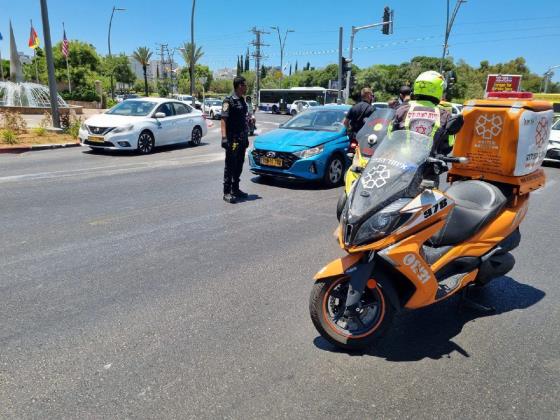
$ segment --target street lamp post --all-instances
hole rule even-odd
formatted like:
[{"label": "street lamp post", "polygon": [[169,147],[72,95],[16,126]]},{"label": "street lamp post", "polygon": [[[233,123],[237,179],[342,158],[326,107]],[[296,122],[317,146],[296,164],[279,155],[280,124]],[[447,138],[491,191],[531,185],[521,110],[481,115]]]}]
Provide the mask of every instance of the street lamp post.
[{"label": "street lamp post", "polygon": [[462,3],[466,3],[467,0],[458,0],[453,11],[451,19],[449,18],[450,4],[450,0],[447,0],[446,29],[443,48],[442,56],[440,64],[440,73],[444,72],[443,71],[443,65],[445,58],[447,54],[449,37],[457,14]]},{"label": "street lamp post", "polygon": [[544,93],[548,93],[548,85],[551,80],[551,79],[554,74],[553,70],[559,68],[560,68],[560,65],[556,65],[549,68],[544,74]]},{"label": "street lamp post", "polygon": [[[127,9],[114,7],[113,5],[113,7],[110,19],[108,31],[108,48],[109,58],[112,58],[111,49],[111,32],[112,22],[115,11],[124,11]],[[110,72],[110,78],[111,94],[111,98],[114,99],[114,95],[113,74],[113,70],[111,67]],[[111,65],[112,67],[112,62]]]},{"label": "street lamp post", "polygon": [[190,67],[190,94],[192,98],[192,104],[194,108],[196,102],[194,97],[195,85],[195,65],[194,60],[195,54],[194,31],[194,17],[196,0],[192,1],[191,25],[191,36]]},{"label": "street lamp post", "polygon": [[287,35],[289,33],[295,32],[296,31],[290,29],[286,30],[285,35],[284,33],[284,38],[282,39],[280,28],[278,26],[274,26],[270,29],[276,30],[278,34],[279,41],[280,47],[280,70],[283,75],[283,61],[284,51]]}]

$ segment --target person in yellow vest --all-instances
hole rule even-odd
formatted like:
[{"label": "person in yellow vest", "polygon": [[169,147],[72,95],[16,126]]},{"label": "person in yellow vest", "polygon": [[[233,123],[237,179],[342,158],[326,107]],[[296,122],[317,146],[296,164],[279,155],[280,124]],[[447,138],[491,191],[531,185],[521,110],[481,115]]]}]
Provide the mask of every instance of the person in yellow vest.
[{"label": "person in yellow vest", "polygon": [[438,106],[445,90],[445,81],[443,77],[440,73],[433,71],[428,71],[419,75],[414,83],[412,100],[401,105],[396,111],[392,126],[392,130],[410,130],[427,136],[433,139],[434,144],[432,150],[433,154],[447,155],[451,151],[452,147],[449,141],[449,134],[446,129],[446,125],[451,117],[451,113],[443,107]]}]

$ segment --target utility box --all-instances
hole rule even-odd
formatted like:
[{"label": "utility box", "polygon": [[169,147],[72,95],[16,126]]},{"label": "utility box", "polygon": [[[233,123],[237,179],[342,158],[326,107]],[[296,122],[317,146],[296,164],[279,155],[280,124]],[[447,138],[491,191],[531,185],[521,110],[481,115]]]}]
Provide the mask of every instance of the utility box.
[{"label": "utility box", "polygon": [[531,94],[510,92],[505,94],[496,94],[497,98],[491,98],[483,100],[473,100],[465,103],[463,109],[464,123],[463,127],[456,137],[453,152],[453,156],[469,158],[466,164],[454,164],[449,173],[451,179],[467,178],[474,179],[483,179],[517,186],[521,195],[543,186],[545,180],[541,165],[547,151],[553,117],[551,102],[533,100]]}]

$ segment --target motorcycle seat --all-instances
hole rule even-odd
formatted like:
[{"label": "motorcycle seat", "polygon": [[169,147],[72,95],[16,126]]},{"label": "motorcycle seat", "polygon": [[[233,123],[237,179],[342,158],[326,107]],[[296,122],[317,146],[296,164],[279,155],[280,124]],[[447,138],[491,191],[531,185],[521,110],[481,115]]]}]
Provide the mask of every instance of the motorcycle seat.
[{"label": "motorcycle seat", "polygon": [[473,236],[483,227],[496,217],[506,204],[507,199],[499,188],[492,184],[486,182],[475,180],[469,180],[467,181],[457,182],[450,186],[445,194],[455,201],[455,206],[451,211],[443,228],[435,235],[430,239],[430,243],[435,247],[443,246],[454,245],[462,242]]}]

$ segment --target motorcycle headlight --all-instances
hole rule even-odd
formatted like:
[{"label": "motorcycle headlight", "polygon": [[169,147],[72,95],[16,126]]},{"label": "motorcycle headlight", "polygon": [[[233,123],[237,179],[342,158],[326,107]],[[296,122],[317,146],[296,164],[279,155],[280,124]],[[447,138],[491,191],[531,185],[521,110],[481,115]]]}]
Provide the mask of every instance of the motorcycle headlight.
[{"label": "motorcycle headlight", "polygon": [[129,124],[127,125],[115,128],[113,131],[113,133],[121,133],[130,131],[134,128],[133,124]]},{"label": "motorcycle headlight", "polygon": [[323,152],[324,148],[324,146],[323,145],[315,147],[296,152],[293,152],[293,154],[300,158],[306,158],[314,156]]},{"label": "motorcycle headlight", "polygon": [[392,203],[373,215],[364,223],[360,226],[352,242],[355,245],[360,245],[384,236],[394,230],[402,216],[399,211],[406,206],[411,200],[410,198],[401,198]]}]

